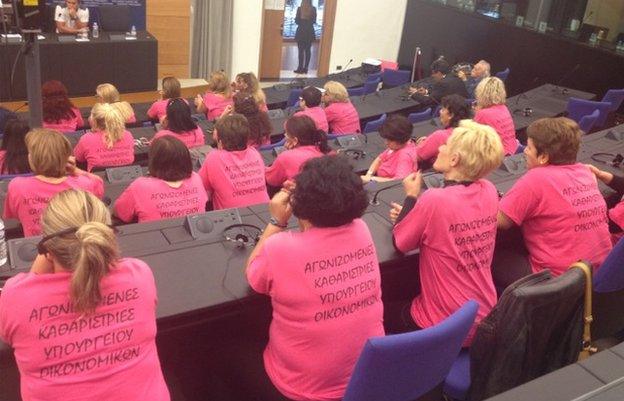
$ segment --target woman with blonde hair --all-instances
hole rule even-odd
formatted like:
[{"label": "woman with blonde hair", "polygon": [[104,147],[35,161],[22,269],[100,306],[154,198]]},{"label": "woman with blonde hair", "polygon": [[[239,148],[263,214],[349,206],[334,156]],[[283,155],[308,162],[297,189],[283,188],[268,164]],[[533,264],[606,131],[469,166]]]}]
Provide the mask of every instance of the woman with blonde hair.
[{"label": "woman with blonde hair", "polygon": [[102,178],[76,168],[70,142],[64,135],[57,131],[46,129],[35,129],[26,134],[26,145],[28,149],[28,159],[32,172],[36,175],[25,177],[15,177],[9,184],[5,200],[3,219],[16,218],[21,221],[25,237],[41,234],[40,219],[43,211],[52,196],[66,189],[84,189],[102,198],[104,191]]},{"label": "woman with blonde hair", "polygon": [[[151,119],[161,121],[166,115],[166,109],[170,99],[174,99],[181,98],[181,85],[178,79],[172,76],[163,77],[160,92],[160,99],[153,103],[147,112],[147,116]],[[188,103],[185,99],[184,101]]]},{"label": "woman with blonde hair", "polygon": [[503,159],[503,148],[500,138],[492,128],[464,119],[454,131],[447,141],[441,147],[433,168],[444,175],[444,187],[432,188],[421,194],[421,173],[413,173],[404,179],[403,184],[407,196],[403,205],[393,204],[390,217],[396,221],[393,231],[394,244],[403,253],[420,248],[419,267],[421,294],[411,301],[388,313],[386,321],[391,332],[425,328],[435,325],[452,314],[468,300],[473,299],[479,303],[477,318],[464,344],[469,345],[479,322],[488,314],[496,303],[497,297],[490,269],[493,257],[497,226],[498,194],[494,184],[483,178],[499,166]]},{"label": "woman with blonde hair", "polygon": [[136,123],[136,117],[132,107],[127,101],[121,101],[119,92],[115,86],[109,83],[105,83],[97,86],[96,91],[96,96],[100,103],[108,103],[115,107],[121,114],[125,123]]},{"label": "woman with blonde hair", "polygon": [[352,134],[361,132],[360,119],[357,111],[349,99],[347,89],[340,83],[336,81],[328,81],[324,86],[325,91],[322,98],[324,105],[324,109],[329,128],[329,134],[339,135],[344,134]]},{"label": "woman with blonde hair", "polygon": [[198,94],[194,101],[198,112],[206,114],[208,120],[215,120],[220,117],[227,106],[232,106],[233,104],[231,87],[229,79],[226,73],[222,71],[216,71],[211,73],[207,90],[203,97]]},{"label": "woman with blonde hair", "polygon": [[134,163],[134,140],[131,133],[125,129],[124,121],[122,116],[118,110],[109,104],[103,103],[94,105],[89,120],[92,130],[81,137],[74,149],[74,154],[78,162],[86,162],[88,171],[98,168],[127,165]]},{"label": "woman with blonde hair", "polygon": [[260,111],[267,112],[268,108],[266,102],[266,96],[264,92],[260,87],[260,83],[256,76],[253,72],[246,73],[239,73],[236,77],[234,83],[234,87],[237,92],[252,95]]},{"label": "woman with blonde hair", "polygon": [[504,82],[498,78],[494,77],[489,77],[481,80],[475,90],[476,103],[474,120],[478,123],[488,125],[494,129],[501,138],[504,147],[505,155],[515,154],[520,145],[517,139],[513,119],[506,105],[506,92]]},{"label": "woman with blonde hair", "polygon": [[154,278],[149,267],[141,259],[121,258],[117,240],[110,226],[111,218],[106,206],[92,194],[77,190],[66,190],[54,196],[43,214],[42,222],[44,238],[38,244],[38,254],[29,272],[16,275],[5,283],[0,301],[0,337],[14,348],[16,361],[21,373],[21,393],[23,401],[49,399],[78,399],[86,401],[129,400],[142,399],[160,401],[171,400],[161,371],[155,342],[156,330],[155,314],[157,298]]}]

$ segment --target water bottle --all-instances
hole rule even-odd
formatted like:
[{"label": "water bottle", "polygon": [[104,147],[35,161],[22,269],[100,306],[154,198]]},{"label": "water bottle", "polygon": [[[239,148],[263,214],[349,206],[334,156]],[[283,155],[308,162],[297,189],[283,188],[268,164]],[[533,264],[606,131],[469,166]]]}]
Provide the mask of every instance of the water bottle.
[{"label": "water bottle", "polygon": [[624,51],[624,42],[622,41],[618,41],[616,48],[617,53],[618,52],[620,52]]},{"label": "water bottle", "polygon": [[5,227],[4,223],[2,219],[0,219],[0,266],[5,265],[7,262],[7,246],[5,238]]},{"label": "water bottle", "polygon": [[99,27],[97,23],[98,22],[94,22],[92,28],[92,37],[95,38],[99,38]]},{"label": "water bottle", "polygon": [[130,36],[134,37],[138,36],[137,35],[136,27],[133,25],[132,25],[130,33]]},{"label": "water bottle", "polygon": [[597,35],[596,33],[592,33],[589,39],[589,41],[591,45],[596,45],[597,43]]}]

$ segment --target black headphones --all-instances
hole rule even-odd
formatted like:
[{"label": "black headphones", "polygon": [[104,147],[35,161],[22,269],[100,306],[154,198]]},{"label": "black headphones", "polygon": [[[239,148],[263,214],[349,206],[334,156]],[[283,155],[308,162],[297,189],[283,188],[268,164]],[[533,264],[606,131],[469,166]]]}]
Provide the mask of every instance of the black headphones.
[{"label": "black headphones", "polygon": [[38,254],[43,255],[47,254],[49,251],[44,243],[53,238],[64,235],[77,232],[80,227],[71,227],[51,234],[43,237],[37,244],[37,250]]},{"label": "black headphones", "polygon": [[232,242],[236,244],[240,247],[251,246],[255,246],[259,241],[262,233],[262,229],[254,225],[250,224],[240,223],[242,224],[234,224],[227,227],[222,231],[226,241]]}]

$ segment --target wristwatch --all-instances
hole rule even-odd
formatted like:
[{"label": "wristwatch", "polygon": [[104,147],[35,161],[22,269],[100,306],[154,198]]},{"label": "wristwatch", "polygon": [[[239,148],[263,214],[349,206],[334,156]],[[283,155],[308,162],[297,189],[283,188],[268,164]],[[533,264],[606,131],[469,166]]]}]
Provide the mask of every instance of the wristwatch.
[{"label": "wristwatch", "polygon": [[286,224],[283,224],[279,223],[277,219],[272,216],[271,215],[269,222],[269,224],[273,225],[279,228],[285,229],[288,226],[286,222]]}]

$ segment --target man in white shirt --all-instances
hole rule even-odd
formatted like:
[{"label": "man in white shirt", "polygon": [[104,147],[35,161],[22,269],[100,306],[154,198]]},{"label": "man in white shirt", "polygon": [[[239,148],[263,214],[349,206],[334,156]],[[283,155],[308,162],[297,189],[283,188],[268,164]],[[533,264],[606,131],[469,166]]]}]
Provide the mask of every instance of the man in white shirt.
[{"label": "man in white shirt", "polygon": [[55,18],[57,33],[69,33],[74,34],[88,30],[89,14],[88,8],[83,9],[79,8],[79,0],[65,0],[66,7],[56,6],[55,13]]}]

